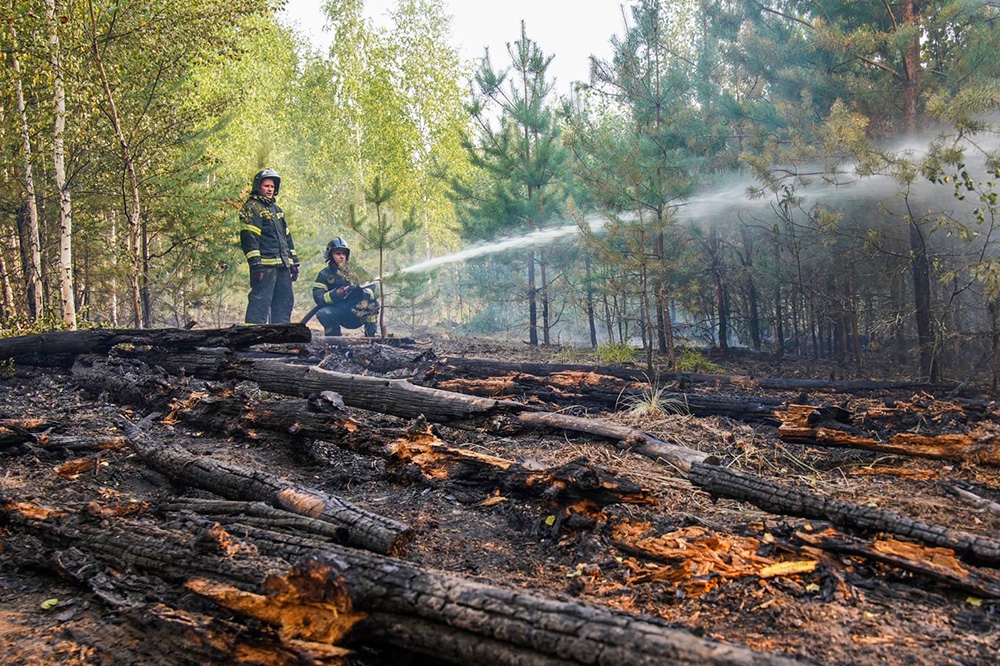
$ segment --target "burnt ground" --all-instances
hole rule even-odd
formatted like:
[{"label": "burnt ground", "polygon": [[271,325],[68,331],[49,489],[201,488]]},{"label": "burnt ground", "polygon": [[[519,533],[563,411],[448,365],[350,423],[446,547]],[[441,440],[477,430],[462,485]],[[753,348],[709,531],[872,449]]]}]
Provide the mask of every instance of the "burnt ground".
[{"label": "burnt ground", "polygon": [[[656,506],[617,505],[606,508],[602,520],[578,528],[551,521],[549,508],[532,501],[492,498],[492,489],[458,495],[445,487],[404,485],[383,475],[383,462],[316,441],[305,452],[270,438],[225,438],[162,422],[154,426],[158,435],[215,458],[269,471],[410,524],[417,533],[404,558],[412,562],[500,584],[567,595],[665,619],[705,637],[820,664],[883,665],[995,664],[1000,662],[1000,603],[881,563],[842,555],[827,556],[813,571],[766,577],[758,574],[765,564],[808,559],[790,543],[795,532],[822,530],[821,523],[768,514],[748,504],[709,497],[668,466],[582,437],[548,434],[504,438],[440,427],[444,441],[510,459],[552,465],[583,457],[647,487],[658,501]],[[781,443],[773,425],[689,415],[678,405],[640,416],[628,410],[596,415],[641,429],[665,441],[712,453],[738,469],[843,500],[895,510],[918,519],[996,538],[1000,532],[1000,517],[961,502],[944,491],[944,482],[962,481],[984,498],[1000,503],[1000,481],[995,467]],[[0,526],[0,651],[6,664],[84,664],[181,663],[148,643],[141,628],[86,589],[64,579],[27,555],[31,545],[14,528]],[[0,495],[47,505],[81,507],[92,501],[143,508],[167,496],[189,494],[138,463],[127,447],[105,451],[81,474],[55,470],[68,461],[94,455],[22,446],[0,449]],[[79,390],[66,371],[21,367],[0,383],[0,419],[36,417],[52,423],[64,435],[117,436],[116,420],[123,414],[137,420],[142,415]],[[435,353],[513,360],[561,360],[555,350],[533,350],[485,341],[450,339],[433,342]],[[759,376],[828,376],[831,369],[744,358],[719,362],[731,373],[753,372]],[[655,562],[621,547],[626,535],[656,539],[663,548],[684,548],[687,555]],[[371,431],[406,424],[395,418],[351,408],[350,414]],[[888,399],[883,395],[825,395],[823,401],[849,407],[861,400]],[[763,393],[751,387],[704,386],[698,391]],[[397,658],[363,653],[359,664],[399,663]],[[978,572],[1000,579],[1000,572],[982,567]]]}]

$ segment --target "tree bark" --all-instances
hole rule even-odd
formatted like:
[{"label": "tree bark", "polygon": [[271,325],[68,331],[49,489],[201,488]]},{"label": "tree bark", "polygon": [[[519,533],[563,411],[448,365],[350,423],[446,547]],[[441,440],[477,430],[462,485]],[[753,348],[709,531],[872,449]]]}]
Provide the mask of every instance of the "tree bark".
[{"label": "tree bark", "polygon": [[152,329],[143,331],[132,329],[92,329],[81,331],[53,331],[43,334],[20,336],[0,339],[0,359],[12,358],[18,363],[29,363],[33,362],[71,365],[76,355],[88,353],[103,353],[120,344],[129,344],[182,350],[200,347],[224,347],[238,349],[260,344],[306,342],[311,341],[311,332],[302,324],[280,324],[265,326],[235,326],[224,329]]},{"label": "tree bark", "polygon": [[[860,449],[900,455],[1000,466],[1000,442],[992,428],[988,426],[975,427],[967,434],[955,433],[928,435],[901,432],[890,436],[887,441],[864,436],[858,430],[843,423],[830,423],[828,419],[824,419],[822,409],[807,405],[789,405],[787,411],[775,413],[782,422],[778,429],[778,435],[784,442],[833,447]],[[853,420],[864,422],[864,416]]]},{"label": "tree bark", "polygon": [[53,86],[53,95],[55,114],[53,137],[53,157],[55,182],[59,198],[59,279],[62,322],[68,330],[75,330],[77,325],[76,316],[75,295],[73,279],[72,244],[72,211],[71,192],[67,181],[65,161],[64,135],[66,120],[65,91],[63,77],[63,71],[56,15],[56,0],[46,0],[46,15],[49,26],[50,57],[54,75]]},{"label": "tree bark", "polygon": [[27,207],[28,227],[27,231],[30,259],[24,267],[32,318],[36,321],[44,315],[44,295],[41,277],[41,259],[39,218],[37,206],[33,172],[30,133],[23,92],[17,46],[18,42],[15,24],[12,20],[9,25],[11,38],[13,78],[17,109],[19,115],[24,165],[25,202]]},{"label": "tree bark", "polygon": [[786,486],[719,466],[696,462],[689,471],[689,479],[711,495],[749,502],[768,512],[829,521],[837,526],[863,530],[885,531],[933,545],[952,549],[961,558],[971,563],[1000,568],[1000,542],[986,537],[912,519],[898,513],[838,500],[815,493]]},{"label": "tree bark", "polygon": [[398,522],[363,510],[335,497],[307,488],[300,487],[265,472],[251,470],[192,454],[177,445],[156,441],[129,422],[123,421],[122,426],[133,449],[147,464],[178,482],[212,492],[228,499],[262,501],[275,507],[328,522],[336,528],[340,536],[339,541],[348,545],[381,553],[400,554],[413,535],[409,527]]},{"label": "tree bark", "polygon": [[106,72],[98,41],[93,4],[93,0],[88,0],[88,6],[90,21],[89,27],[92,51],[108,105],[108,113],[121,150],[121,154],[130,188],[131,207],[128,212],[130,235],[130,247],[132,251],[132,264],[130,275],[133,297],[133,307],[135,311],[134,325],[136,329],[148,328],[149,315],[148,308],[144,308],[140,295],[140,275],[145,267],[140,261],[140,250],[145,247],[145,242],[140,243],[141,218],[140,197],[136,172],[130,146],[123,130]]},{"label": "tree bark", "polygon": [[242,379],[256,382],[263,390],[290,396],[307,397],[329,390],[342,395],[345,405],[405,418],[425,417],[430,422],[460,426],[464,421],[475,421],[505,413],[530,411],[534,408],[515,402],[475,397],[413,385],[406,381],[328,371],[314,366],[297,366],[278,361],[246,358],[204,353],[182,353],[166,354],[148,352],[137,355],[151,366],[159,366],[172,374],[181,375],[189,374],[205,379]]},{"label": "tree bark", "polygon": [[[456,664],[489,663],[499,666],[592,664],[597,654],[603,666],[650,666],[664,664],[789,665],[801,662],[699,638],[658,620],[594,604],[544,596],[528,590],[499,587],[420,567],[399,560],[255,528],[233,526],[228,535],[206,525],[197,536],[121,519],[103,522],[82,521],[7,502],[2,509],[16,529],[36,535],[55,548],[76,547],[119,569],[135,566],[148,574],[183,583],[186,588],[239,615],[254,617],[268,624],[281,624],[280,636],[335,644],[389,645]],[[233,537],[252,543],[270,559],[246,556],[246,550],[227,547]],[[282,560],[302,562],[292,570],[275,570]]]}]

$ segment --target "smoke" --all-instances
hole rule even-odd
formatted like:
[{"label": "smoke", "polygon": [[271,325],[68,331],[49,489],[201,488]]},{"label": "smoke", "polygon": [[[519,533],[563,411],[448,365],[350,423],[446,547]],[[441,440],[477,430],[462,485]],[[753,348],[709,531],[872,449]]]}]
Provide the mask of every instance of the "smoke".
[{"label": "smoke", "polygon": [[[845,162],[834,174],[834,183],[815,174],[808,184],[798,183],[794,189],[795,196],[801,197],[806,208],[818,205],[835,210],[852,205],[862,208],[876,206],[892,207],[893,202],[900,202],[901,185],[889,175],[858,176],[858,164]],[[697,224],[710,221],[735,223],[747,214],[757,215],[770,213],[776,201],[773,196],[750,197],[750,189],[760,186],[760,182],[747,178],[731,181],[694,196],[676,207],[675,212],[679,221]],[[433,270],[446,265],[501,252],[538,246],[580,234],[580,226],[575,223],[564,223],[551,228],[477,244],[456,252],[424,261],[402,269],[397,273],[419,273]],[[966,215],[975,207],[976,201],[962,202],[955,198],[953,184],[935,184],[918,175],[909,194],[910,202],[917,204],[925,211],[934,211],[959,217]],[[928,156],[932,142],[938,135],[907,139],[885,147],[885,151],[915,163]],[[981,151],[968,151],[968,170],[975,178],[985,176],[985,159]],[[595,234],[601,232],[605,225],[604,217],[590,216],[585,220]],[[798,173],[820,174],[825,172],[821,165],[799,167]],[[994,151],[998,148],[996,140],[984,149]]]}]

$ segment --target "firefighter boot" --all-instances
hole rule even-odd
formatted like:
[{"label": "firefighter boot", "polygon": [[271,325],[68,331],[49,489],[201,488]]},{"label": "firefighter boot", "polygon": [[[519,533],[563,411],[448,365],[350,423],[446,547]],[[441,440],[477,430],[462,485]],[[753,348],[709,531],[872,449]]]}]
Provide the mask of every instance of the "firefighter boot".
[{"label": "firefighter boot", "polygon": [[324,333],[327,336],[341,336],[342,334],[341,328],[338,324],[333,326],[325,328]]},{"label": "firefighter boot", "polygon": [[376,323],[372,322],[365,322],[364,325],[364,333],[365,337],[371,338],[376,337],[377,333],[377,328]]}]

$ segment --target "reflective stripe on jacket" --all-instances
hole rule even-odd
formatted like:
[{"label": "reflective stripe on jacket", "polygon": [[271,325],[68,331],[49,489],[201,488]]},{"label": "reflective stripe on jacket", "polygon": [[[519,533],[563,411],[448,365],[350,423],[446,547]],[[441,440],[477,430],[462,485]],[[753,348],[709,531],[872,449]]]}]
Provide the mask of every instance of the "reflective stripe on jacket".
[{"label": "reflective stripe on jacket", "polygon": [[299,264],[292,237],[288,229],[283,212],[273,199],[267,199],[257,194],[252,194],[240,212],[240,244],[251,269],[263,266],[287,266]]}]

